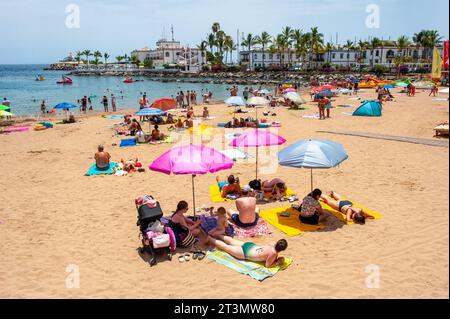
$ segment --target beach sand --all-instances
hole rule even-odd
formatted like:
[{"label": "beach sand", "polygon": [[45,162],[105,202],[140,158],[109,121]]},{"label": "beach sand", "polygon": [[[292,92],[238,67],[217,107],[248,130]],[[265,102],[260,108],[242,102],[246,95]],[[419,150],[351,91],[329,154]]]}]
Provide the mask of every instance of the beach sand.
[{"label": "beach sand", "polygon": [[[304,138],[328,139],[344,144],[350,158],[336,169],[314,171],[314,184],[326,192],[334,190],[383,215],[382,220],[370,221],[364,226],[346,226],[331,217],[324,231],[305,234],[290,238],[271,226],[274,234],[254,241],[261,244],[287,237],[289,245],[286,255],[295,258],[292,266],[261,283],[208,259],[180,264],[175,256],[171,262],[162,260],[152,269],[138,253],[140,243],[134,200],[140,194],[152,194],[160,201],[166,214],[174,210],[178,201],[187,199],[192,207],[191,176],[170,176],[148,171],[148,164],[173,145],[150,145],[128,148],[112,147],[121,141],[107,125],[118,121],[104,119],[97,115],[85,118],[73,125],[58,125],[47,131],[0,135],[0,160],[2,164],[0,191],[0,298],[289,298],[449,298],[449,148],[316,132],[339,130],[376,133],[433,139],[435,125],[448,120],[448,102],[436,102],[420,89],[415,99],[396,93],[397,101],[386,103],[382,118],[359,118],[342,114],[356,108],[334,108],[330,120],[303,119],[302,115],[316,113],[316,104],[308,103],[305,111],[291,111],[279,108],[275,120],[283,123],[278,133],[287,139],[286,146]],[[109,176],[89,177],[83,176],[93,163],[93,156],[98,144],[104,144],[114,160],[139,158],[147,169],[147,173],[136,173],[123,177]],[[310,191],[310,171],[279,166],[274,174],[262,174],[261,178],[281,177],[301,198]],[[209,185],[215,184],[215,174],[196,177],[196,205],[212,205],[209,195]],[[254,179],[254,163],[237,163],[233,170],[218,173],[223,178],[231,171],[245,182]],[[218,118],[205,123],[214,124],[231,119],[230,110],[223,105],[210,105],[210,114]],[[80,289],[70,289],[65,286],[72,267],[78,265],[80,273]],[[378,266],[380,273],[380,288],[368,288],[366,284],[372,264]],[[334,104],[360,104],[342,95]],[[372,89],[359,94],[363,99],[376,97]],[[261,207],[267,209],[285,205],[279,202]],[[233,203],[224,203],[224,207],[233,209]],[[202,106],[197,106],[196,113],[201,114]]]}]

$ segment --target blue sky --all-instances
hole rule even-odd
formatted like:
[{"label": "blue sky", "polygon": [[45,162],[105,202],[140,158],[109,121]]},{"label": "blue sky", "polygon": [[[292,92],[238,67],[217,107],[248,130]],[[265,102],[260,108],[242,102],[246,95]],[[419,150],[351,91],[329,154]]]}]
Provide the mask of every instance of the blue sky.
[{"label": "blue sky", "polygon": [[[153,47],[165,28],[167,37],[170,37],[170,27],[173,23],[175,30],[175,38],[185,44],[197,45],[207,35],[213,22],[220,22],[223,30],[236,38],[237,31],[256,34],[266,31],[273,35],[277,34],[285,26],[307,30],[313,26],[318,26],[328,42],[338,31],[340,44],[349,39],[353,41],[373,36],[395,39],[404,34],[410,37],[422,29],[436,29],[447,39],[449,31],[449,4],[447,0],[437,0],[430,2],[418,0],[166,0],[0,0],[0,39],[1,43],[0,64],[49,63],[63,57],[69,52],[86,49],[106,51],[114,57],[145,46]],[[73,3],[80,7],[80,29],[66,29],[65,22],[67,17],[66,6]],[[367,14],[365,7],[370,4],[377,4],[380,9],[380,29],[368,29],[365,24]]]}]

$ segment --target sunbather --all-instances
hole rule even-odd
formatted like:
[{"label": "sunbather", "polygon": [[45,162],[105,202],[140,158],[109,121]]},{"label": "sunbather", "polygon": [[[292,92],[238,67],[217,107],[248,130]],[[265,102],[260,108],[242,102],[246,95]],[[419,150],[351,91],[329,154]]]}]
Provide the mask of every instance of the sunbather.
[{"label": "sunbather", "polygon": [[197,236],[201,234],[201,221],[200,219],[195,222],[191,219],[185,216],[189,208],[187,202],[182,201],[178,203],[177,208],[173,215],[170,217],[169,225],[175,234],[177,242],[181,247],[186,247],[193,243],[194,240],[192,235]]},{"label": "sunbather", "polygon": [[165,124],[175,124],[175,121],[172,114],[168,114]]},{"label": "sunbather", "polygon": [[321,199],[328,205],[332,208],[344,214],[346,214],[346,218],[347,222],[354,222],[358,224],[364,225],[367,218],[368,219],[374,219],[375,217],[366,212],[360,208],[354,206],[352,202],[348,200],[342,200],[342,196],[334,192],[331,192],[329,197],[325,195],[321,196]]},{"label": "sunbather", "polygon": [[278,199],[283,198],[281,197],[286,197],[287,193],[287,189],[286,184],[284,181],[279,178],[276,178],[271,181],[267,180],[263,182],[262,187],[264,192],[266,193],[270,193],[276,197]]},{"label": "sunbather", "polygon": [[95,155],[96,166],[97,170],[104,171],[109,170],[110,166],[110,159],[111,157],[109,153],[104,151],[104,149],[103,145],[99,145],[98,147],[98,151]]},{"label": "sunbather", "polygon": [[234,175],[230,175],[227,181],[225,182],[221,182],[219,178],[220,177],[216,177],[216,180],[220,189],[222,198],[226,198],[230,195],[239,196],[241,196],[241,191],[239,183],[239,179],[235,178]]},{"label": "sunbather", "polygon": [[287,241],[283,239],[275,243],[273,243],[263,246],[259,246],[251,242],[247,242],[245,243],[231,238],[227,236],[220,236],[218,241],[216,238],[208,237],[208,241],[215,245],[218,248],[228,253],[232,256],[240,260],[246,260],[256,262],[265,262],[265,267],[270,268],[285,264],[284,263],[284,257],[278,257],[279,253],[286,250],[288,245]]},{"label": "sunbather", "polygon": [[214,215],[217,217],[217,224],[216,228],[208,232],[209,236],[215,237],[225,235],[226,227],[228,226],[227,213],[225,208],[221,207],[220,207]]},{"label": "sunbather", "polygon": [[207,107],[204,107],[203,112],[203,119],[208,119],[210,116],[209,111]]},{"label": "sunbather", "polygon": [[251,196],[253,191],[250,186],[246,185],[242,189],[240,198],[236,200],[236,211],[230,209],[227,213],[231,221],[236,225],[242,228],[247,228],[251,227],[256,226],[259,220],[259,209],[256,207],[257,201],[255,197]]},{"label": "sunbather", "polygon": [[160,132],[159,127],[160,126],[156,125],[155,124],[154,129],[151,134],[151,136],[152,140],[156,141],[160,141],[165,139],[166,137],[167,136]]}]

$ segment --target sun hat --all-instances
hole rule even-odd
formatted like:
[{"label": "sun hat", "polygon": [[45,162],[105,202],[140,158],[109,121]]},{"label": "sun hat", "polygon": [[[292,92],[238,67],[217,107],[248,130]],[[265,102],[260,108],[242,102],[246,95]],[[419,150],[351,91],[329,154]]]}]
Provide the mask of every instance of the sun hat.
[{"label": "sun hat", "polygon": [[254,190],[249,186],[249,185],[245,185],[242,190],[244,192],[250,192]]}]

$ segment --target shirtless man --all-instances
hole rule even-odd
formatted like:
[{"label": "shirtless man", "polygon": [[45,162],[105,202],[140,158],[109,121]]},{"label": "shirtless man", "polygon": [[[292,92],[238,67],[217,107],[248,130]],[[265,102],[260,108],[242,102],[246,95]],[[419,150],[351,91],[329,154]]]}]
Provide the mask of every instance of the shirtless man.
[{"label": "shirtless man", "polygon": [[275,243],[273,243],[263,246],[259,246],[251,242],[247,242],[245,243],[226,236],[218,236],[219,240],[209,237],[208,236],[208,241],[215,245],[218,248],[228,253],[232,256],[240,260],[246,260],[256,262],[265,262],[265,267],[270,268],[283,265],[285,261],[283,257],[278,257],[279,253],[286,250],[288,245],[287,241],[283,239]]},{"label": "shirtless man", "polygon": [[226,182],[220,182],[220,181],[219,177],[216,177],[216,180],[220,189],[222,198],[227,198],[228,195],[234,195],[241,196],[241,191],[239,183],[234,176],[235,175],[230,175],[227,180]]},{"label": "shirtless man", "polygon": [[101,144],[99,147],[98,145],[98,151],[95,155],[96,166],[97,170],[103,171],[104,170],[108,170],[110,167],[110,159],[111,157],[109,153],[108,152],[104,152],[104,148]]},{"label": "shirtless man", "polygon": [[242,189],[240,198],[236,200],[236,211],[230,209],[227,213],[230,220],[239,227],[246,228],[255,226],[258,222],[259,218],[259,210],[256,206],[257,202],[255,197],[251,197],[252,191],[251,187],[247,185]]}]

